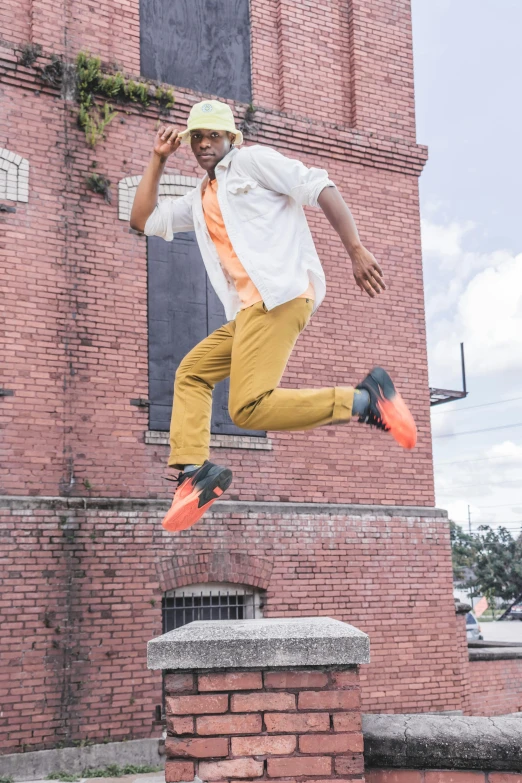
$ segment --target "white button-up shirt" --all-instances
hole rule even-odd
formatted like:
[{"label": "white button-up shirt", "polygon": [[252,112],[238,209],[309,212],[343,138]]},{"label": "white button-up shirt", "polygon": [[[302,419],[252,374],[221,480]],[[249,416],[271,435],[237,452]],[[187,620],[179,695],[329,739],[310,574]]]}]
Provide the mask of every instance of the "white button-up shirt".
[{"label": "white button-up shirt", "polygon": [[[315,294],[314,312],[325,297],[326,286],[324,274],[303,209],[304,205],[317,207],[319,194],[326,186],[334,186],[326,170],[307,167],[297,160],[289,159],[270,147],[255,145],[232,150],[217,164],[215,172],[218,184],[218,200],[227,232],[234,250],[269,310],[303,294],[311,281]],[[241,308],[241,303],[233,284],[225,275],[215,246],[208,232],[202,206],[202,194],[209,175],[205,175],[194,190],[179,198],[166,198],[160,201],[146,222],[144,233],[172,241],[175,232],[195,231],[197,240],[209,279],[224,307],[227,319],[232,320]]]}]

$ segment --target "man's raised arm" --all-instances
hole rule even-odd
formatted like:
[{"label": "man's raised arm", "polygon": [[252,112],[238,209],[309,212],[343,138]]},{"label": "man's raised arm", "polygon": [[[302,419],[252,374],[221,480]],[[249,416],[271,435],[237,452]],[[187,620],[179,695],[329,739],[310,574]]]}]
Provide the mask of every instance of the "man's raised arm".
[{"label": "man's raised arm", "polygon": [[180,145],[179,130],[171,126],[162,126],[158,131],[155,139],[153,152],[149,163],[137,188],[130,218],[130,226],[135,230],[143,232],[148,218],[154,210],[158,201],[158,195],[159,183],[164,171],[165,165],[169,155],[176,151]]}]

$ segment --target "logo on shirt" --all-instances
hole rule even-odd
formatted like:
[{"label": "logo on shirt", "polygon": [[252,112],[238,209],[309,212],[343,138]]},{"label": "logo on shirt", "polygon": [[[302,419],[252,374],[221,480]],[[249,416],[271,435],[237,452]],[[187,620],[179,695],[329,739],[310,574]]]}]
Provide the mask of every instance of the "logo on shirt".
[{"label": "logo on shirt", "polygon": [[208,113],[213,111],[214,107],[210,103],[206,103],[202,105],[201,110],[203,112]]}]

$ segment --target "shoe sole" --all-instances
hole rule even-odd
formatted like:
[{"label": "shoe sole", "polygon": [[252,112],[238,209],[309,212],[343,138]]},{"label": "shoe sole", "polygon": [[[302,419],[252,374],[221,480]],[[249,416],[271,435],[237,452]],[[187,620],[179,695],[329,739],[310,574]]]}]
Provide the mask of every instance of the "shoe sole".
[{"label": "shoe sole", "polygon": [[162,522],[162,526],[170,532],[177,532],[188,529],[196,523],[210,507],[230,486],[232,479],[232,471],[228,469],[222,469],[211,481],[205,480],[204,486],[198,486],[197,478],[187,480],[175,494],[171,507]]},{"label": "shoe sole", "polygon": [[371,371],[370,375],[379,387],[379,398],[377,403],[383,422],[394,439],[405,449],[413,449],[417,442],[417,428],[412,415],[402,397],[397,391],[388,373],[382,368],[378,367]]}]

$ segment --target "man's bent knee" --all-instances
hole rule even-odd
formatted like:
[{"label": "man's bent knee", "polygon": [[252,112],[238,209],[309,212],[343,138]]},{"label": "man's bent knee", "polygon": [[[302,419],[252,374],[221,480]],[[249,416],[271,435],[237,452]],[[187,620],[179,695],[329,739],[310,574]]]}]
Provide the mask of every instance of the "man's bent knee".
[{"label": "man's bent knee", "polygon": [[229,406],[229,413],[232,423],[237,426],[244,429],[248,429],[249,427],[248,423],[251,413],[246,406],[238,408]]},{"label": "man's bent knee", "polygon": [[259,421],[261,413],[259,409],[259,404],[266,395],[264,394],[254,400],[244,401],[239,401],[229,400],[229,414],[233,424],[243,429],[257,429],[261,428]]}]

